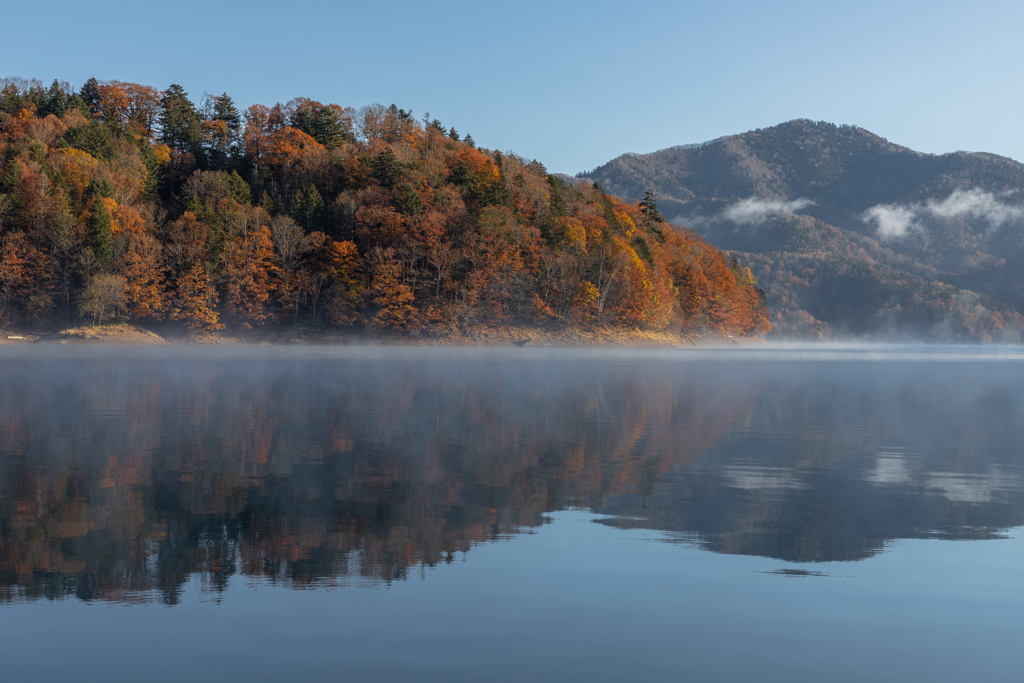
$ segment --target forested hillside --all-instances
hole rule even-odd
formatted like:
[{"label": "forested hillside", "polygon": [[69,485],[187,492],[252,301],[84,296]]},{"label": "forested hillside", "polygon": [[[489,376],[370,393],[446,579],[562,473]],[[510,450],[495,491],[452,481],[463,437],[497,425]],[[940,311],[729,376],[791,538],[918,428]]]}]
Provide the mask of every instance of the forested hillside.
[{"label": "forested hillside", "polygon": [[628,329],[711,331],[727,335],[762,334],[771,329],[763,297],[748,269],[708,245],[692,231],[667,225],[653,200],[625,202],[589,184],[566,183],[515,154],[477,148],[472,138],[425,116],[421,121],[394,105],[352,108],[300,98],[274,106],[253,105],[241,112],[227,94],[192,100],[178,84],[159,90],[147,85],[90,79],[77,91],[66,84],[7,79],[0,87],[0,321],[22,325],[57,325],[83,318],[95,322],[125,318],[140,324],[210,329],[266,326],[367,328],[390,333],[437,333],[471,324],[608,325]]},{"label": "forested hillside", "polygon": [[748,264],[766,291],[776,336],[816,337],[839,333],[925,336],[929,338],[992,341],[1019,341],[1024,327],[1024,287],[1016,274],[1024,264],[1024,165],[1008,158],[982,153],[923,154],[894,144],[861,128],[798,120],[770,128],[645,155],[625,155],[581,176],[600,183],[605,190],[629,198],[643,197],[648,190],[669,219],[695,229],[713,245],[728,250]]}]

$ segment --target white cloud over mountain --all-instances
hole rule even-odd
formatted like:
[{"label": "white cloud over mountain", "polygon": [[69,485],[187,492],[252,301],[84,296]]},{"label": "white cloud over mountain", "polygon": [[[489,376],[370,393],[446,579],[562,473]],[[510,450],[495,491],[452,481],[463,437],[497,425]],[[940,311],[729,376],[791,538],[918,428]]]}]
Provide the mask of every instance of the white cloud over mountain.
[{"label": "white cloud over mountain", "polygon": [[930,217],[949,219],[954,218],[971,218],[983,221],[989,224],[990,228],[997,228],[1008,222],[1015,222],[1024,219],[1024,207],[1004,203],[991,193],[976,188],[968,190],[956,189],[945,200],[903,205],[891,204],[881,204],[871,207],[862,214],[862,220],[869,225],[873,225],[879,237],[886,239],[902,237],[914,231],[923,230],[921,220]]}]

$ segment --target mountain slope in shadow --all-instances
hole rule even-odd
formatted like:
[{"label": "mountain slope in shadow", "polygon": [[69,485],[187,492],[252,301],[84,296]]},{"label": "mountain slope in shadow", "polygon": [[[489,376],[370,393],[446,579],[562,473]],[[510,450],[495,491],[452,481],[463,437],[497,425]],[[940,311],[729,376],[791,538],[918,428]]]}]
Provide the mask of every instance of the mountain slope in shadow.
[{"label": "mountain slope in shadow", "polygon": [[975,341],[1019,341],[1024,324],[1024,286],[1016,275],[1024,260],[1024,165],[1011,159],[988,153],[923,154],[890,142],[862,128],[797,119],[768,129],[761,129],[700,144],[675,147],[644,155],[626,154],[580,177],[600,184],[606,191],[633,198],[652,192],[662,213],[672,221],[691,227],[716,246],[733,252],[749,265],[768,296],[777,337],[826,337],[838,334],[923,337]]}]

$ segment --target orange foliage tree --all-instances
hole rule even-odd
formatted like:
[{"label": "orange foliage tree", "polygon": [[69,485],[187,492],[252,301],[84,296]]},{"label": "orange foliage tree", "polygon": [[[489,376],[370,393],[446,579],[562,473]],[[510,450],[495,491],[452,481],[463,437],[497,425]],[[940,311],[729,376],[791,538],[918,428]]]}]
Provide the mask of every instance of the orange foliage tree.
[{"label": "orange foliage tree", "polygon": [[205,327],[215,329],[221,326],[216,308],[219,298],[212,281],[210,266],[206,259],[209,246],[210,228],[187,211],[182,217],[168,226],[165,242],[165,256],[170,292],[170,319],[184,321],[189,327],[198,328]]},{"label": "orange foliage tree", "polygon": [[277,285],[275,277],[280,269],[275,263],[273,244],[269,227],[261,226],[244,234],[226,240],[221,258],[226,280],[226,311],[242,322],[248,328],[252,323],[264,324],[272,314],[266,308]]},{"label": "orange foliage tree", "polygon": [[37,248],[33,246],[23,231],[4,234],[0,240],[0,320],[8,320],[12,306],[26,303],[36,291],[43,273],[44,256]]},{"label": "orange foliage tree", "polygon": [[126,279],[125,302],[130,317],[139,320],[158,320],[163,318],[169,305],[166,289],[166,279],[164,273],[164,256],[162,246],[155,236],[147,232],[134,231],[127,234],[128,246],[124,259],[124,265],[120,273]]},{"label": "orange foliage tree", "polygon": [[403,280],[403,266],[395,257],[394,250],[375,247],[370,256],[373,272],[373,276],[367,298],[376,309],[369,321],[373,328],[388,330],[408,330],[417,326],[416,316],[417,311],[413,304],[415,297],[411,289]]}]

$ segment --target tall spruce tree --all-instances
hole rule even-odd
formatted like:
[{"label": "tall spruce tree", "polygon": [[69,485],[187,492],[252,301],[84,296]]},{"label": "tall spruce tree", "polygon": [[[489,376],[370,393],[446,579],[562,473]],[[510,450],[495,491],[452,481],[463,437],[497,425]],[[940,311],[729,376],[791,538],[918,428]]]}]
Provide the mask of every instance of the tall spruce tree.
[{"label": "tall spruce tree", "polygon": [[69,96],[61,86],[59,82],[55,79],[47,91],[44,105],[41,109],[41,114],[45,115],[52,114],[59,117],[63,116],[69,107]]},{"label": "tall spruce tree", "polygon": [[97,113],[101,97],[98,82],[96,78],[89,78],[82,87],[78,94],[89,110],[93,114]]},{"label": "tall spruce tree", "polygon": [[657,208],[656,200],[652,191],[646,189],[644,198],[640,203],[641,212],[653,223],[659,223],[663,221],[663,217]]},{"label": "tall spruce tree", "polygon": [[206,131],[204,143],[210,169],[227,170],[233,167],[237,161],[239,137],[241,125],[241,117],[230,96],[225,93],[219,96],[215,96],[207,103],[206,114],[215,125]]},{"label": "tall spruce tree", "polygon": [[403,169],[403,165],[394,154],[390,147],[387,147],[373,158],[373,172],[374,176],[383,187],[390,189],[401,176]]},{"label": "tall spruce tree", "polygon": [[221,95],[214,97],[214,105],[213,112],[215,120],[222,120],[226,122],[229,128],[235,136],[239,133],[241,125],[241,116],[236,107],[232,99],[226,92]]},{"label": "tall spruce tree", "polygon": [[17,112],[23,106],[25,99],[17,85],[10,83],[0,91],[0,111],[12,114]]},{"label": "tall spruce tree", "polygon": [[108,269],[112,266],[113,254],[113,219],[103,199],[103,191],[94,190],[93,199],[87,224],[89,234],[87,243],[104,269]]},{"label": "tall spruce tree", "polygon": [[205,156],[202,146],[202,129],[199,113],[182,87],[173,83],[165,92],[161,99],[158,120],[161,132],[161,140],[171,148],[190,153],[194,155],[198,164],[202,166]]},{"label": "tall spruce tree", "polygon": [[300,190],[296,191],[293,201],[293,215],[296,221],[308,231],[323,230],[326,217],[326,207],[321,195],[315,185],[310,183],[305,193]]},{"label": "tall spruce tree", "polygon": [[300,106],[291,116],[290,125],[295,128],[304,132],[312,137],[326,148],[331,149],[340,145],[349,135],[348,129],[340,114],[331,106],[325,105],[320,107],[310,106]]}]

